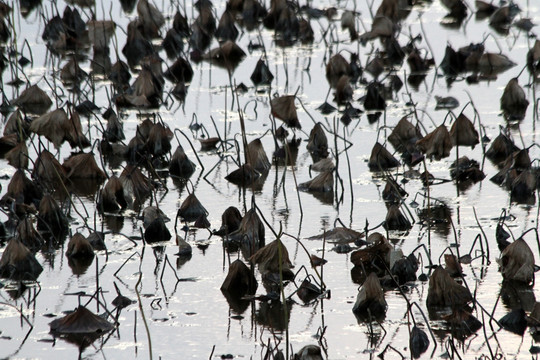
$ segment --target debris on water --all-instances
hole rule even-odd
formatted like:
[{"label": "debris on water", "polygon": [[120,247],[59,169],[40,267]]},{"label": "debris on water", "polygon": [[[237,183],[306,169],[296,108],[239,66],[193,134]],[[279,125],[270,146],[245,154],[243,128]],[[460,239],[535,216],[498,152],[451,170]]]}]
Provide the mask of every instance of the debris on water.
[{"label": "debris on water", "polygon": [[456,98],[449,96],[447,97],[435,96],[436,104],[435,110],[448,109],[454,109],[458,107],[459,106],[459,102]]}]

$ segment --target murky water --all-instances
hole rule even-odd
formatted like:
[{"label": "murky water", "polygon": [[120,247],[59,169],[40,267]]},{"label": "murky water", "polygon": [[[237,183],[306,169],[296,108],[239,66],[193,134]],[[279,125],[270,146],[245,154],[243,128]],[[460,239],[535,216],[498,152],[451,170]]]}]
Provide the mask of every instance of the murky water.
[{"label": "murky water", "polygon": [[[425,129],[429,132],[444,121],[447,111],[435,109],[435,96],[454,96],[463,107],[472,97],[487,136],[493,140],[506,123],[500,115],[499,99],[508,81],[519,74],[534,39],[512,27],[507,37],[496,33],[486,21],[468,17],[458,29],[440,24],[447,11],[437,1],[414,7],[403,23],[399,40],[403,44],[420,33],[424,39],[416,45],[427,51],[432,50],[436,65],[441,63],[447,43],[456,48],[485,39],[486,51],[503,52],[518,65],[490,80],[471,85],[459,78],[448,87],[445,77],[433,67],[417,88],[409,85],[411,100],[402,88],[379,121],[370,124],[365,114],[344,128],[337,115],[323,116],[315,109],[324,102],[328,88],[324,66],[331,53],[357,51],[364,66],[379,46],[378,40],[363,46],[351,41],[337,20],[330,24],[325,18],[310,21],[315,33],[315,44],[280,48],[273,41],[273,32],[265,29],[242,33],[237,42],[249,55],[232,74],[232,85],[244,83],[249,89],[233,103],[228,72],[206,62],[193,65],[194,74],[184,106],[172,102],[156,111],[171,129],[182,129],[199,149],[196,139],[202,135],[188,129],[194,115],[213,137],[217,135],[210,118],[214,119],[221,137],[241,139],[238,108],[243,109],[248,142],[266,133],[271,126],[269,100],[273,94],[298,94],[297,107],[303,132],[296,131],[302,140],[295,168],[272,167],[262,186],[254,192],[256,203],[271,226],[301,239],[310,253],[322,256],[323,241],[304,239],[333,227],[338,217],[347,226],[361,231],[368,220],[370,228],[384,221],[387,209],[382,199],[383,177],[368,170],[367,161],[374,143],[387,137],[381,125],[394,126],[402,116],[411,112],[410,102],[415,102]],[[224,251],[221,239],[204,230],[190,230],[185,239],[194,247],[191,259],[178,259],[173,241],[153,246],[132,243],[119,233],[106,235],[107,252],[98,252],[91,266],[83,274],[74,274],[65,255],[65,245],[50,255],[39,251],[36,256],[44,268],[38,283],[18,294],[14,283],[2,279],[0,314],[0,356],[12,358],[72,358],[79,354],[79,347],[49,335],[49,321],[78,306],[78,293],[92,294],[101,286],[108,307],[116,295],[114,281],[125,296],[137,301],[136,285],[139,281],[140,301],[121,311],[118,329],[81,351],[84,358],[162,358],[205,358],[231,354],[236,358],[263,358],[268,345],[286,350],[286,331],[279,307],[254,300],[245,306],[232,307],[219,290],[231,261],[243,255]],[[323,278],[332,297],[306,305],[293,294],[288,325],[288,340],[294,352],[320,339],[328,359],[350,359],[374,357],[390,345],[410,358],[407,305],[399,291],[387,291],[388,312],[381,324],[358,323],[352,311],[358,286],[352,281],[350,256],[332,251],[332,244],[326,244]],[[509,192],[488,180],[499,170],[484,157],[481,145],[473,149],[460,147],[458,152],[480,162],[487,178],[461,192],[452,181],[430,187],[430,195],[443,201],[450,209],[461,254],[467,253],[480,230],[474,215],[489,238],[490,264],[478,259],[463,267],[467,284],[483,307],[491,313],[497,301],[502,280],[495,261],[499,254],[495,239],[495,227],[502,209],[514,216],[506,222],[517,238],[525,230],[538,227],[538,204],[521,205],[510,202]],[[252,192],[229,183],[223,178],[237,166],[213,152],[200,152],[204,170],[199,165],[186,188],[169,178],[154,192],[160,207],[171,220],[167,225],[172,233],[177,209],[192,189],[208,212],[212,230],[220,227],[222,211],[236,205],[243,213],[250,207]],[[490,350],[509,358],[529,358],[533,338],[527,333],[522,337],[494,326],[481,330],[449,349],[451,336],[442,322],[430,321],[437,334],[436,348],[432,341],[423,358],[436,357],[455,351],[463,359],[490,355]],[[339,174],[344,183],[329,203],[303,191],[297,195],[295,184],[309,180],[310,156],[305,146],[314,119],[353,143],[345,154],[345,141],[327,133],[332,154],[339,153]],[[52,95],[49,85],[66,59],[49,54],[41,38],[44,26],[40,11],[50,15],[53,7],[49,4],[32,12],[27,18],[14,16],[18,48],[26,40],[31,47],[34,64],[24,69],[27,77]],[[417,223],[407,232],[389,232],[390,240],[407,255],[421,243],[429,247],[434,263],[455,238],[450,226],[429,230],[418,223],[417,211],[425,206],[426,188],[415,178],[403,185],[409,196],[405,203],[411,204],[416,195],[417,208],[409,206]],[[90,225],[131,236],[140,236],[141,222],[134,211],[125,211],[124,219],[96,214],[93,196],[73,200]],[[510,127],[516,145],[527,147],[536,143],[535,91],[533,85],[524,88],[531,103],[523,121]],[[257,91],[249,78],[263,50],[248,51],[248,44],[263,40],[274,77],[270,90]],[[126,14],[115,1],[97,5],[97,18],[111,18],[124,30],[137,13]],[[282,237],[297,270],[304,266],[313,274],[305,251],[289,236]],[[85,89],[102,113],[107,107],[111,83],[97,78],[94,92]],[[427,162],[427,168],[436,178],[450,179],[449,168],[457,155],[454,147],[448,159]],[[121,110],[127,140],[132,137],[142,115],[155,111]],[[426,312],[427,282],[416,281],[405,295]],[[533,1],[518,1],[523,15],[540,24],[540,4]],[[361,13],[360,33],[372,23],[369,7],[362,1],[355,10]],[[3,74],[4,94],[9,100],[16,97],[18,89],[5,84],[13,78],[8,68]],[[15,169],[0,159],[3,193]],[[101,118],[91,117],[82,123],[92,140],[100,138],[94,127]],[[157,6],[169,17],[165,29],[169,29],[177,5],[158,2]],[[497,320],[509,311],[508,303],[499,301],[493,316]],[[274,150],[274,141],[268,133],[261,139],[269,157]],[[71,232],[76,232],[85,222],[72,210]],[[538,261],[540,257],[532,232],[526,238]],[[196,157],[183,137],[178,138],[193,162]],[[364,85],[354,88],[354,100],[366,94]],[[396,73],[403,79],[410,72],[406,62]],[[339,2],[339,9],[354,10],[353,2]],[[69,155],[69,147],[64,144],[58,156],[62,160]],[[521,86],[531,82],[526,71],[519,78]],[[116,31],[120,49],[125,42],[124,32]],[[216,14],[221,15],[226,4],[215,3]],[[531,160],[539,156],[538,146],[530,149]],[[192,20],[192,4],[185,4],[187,16]],[[89,307],[96,312],[105,311],[94,302]],[[122,172],[122,167],[106,169],[109,174]],[[266,243],[273,240],[272,232],[266,228]],[[393,172],[401,181],[404,167]],[[471,118],[475,117],[470,105],[464,112]],[[294,291],[293,283],[284,288],[287,295]],[[386,351],[387,358],[398,358],[396,352]],[[61,13],[66,5],[59,0],[57,7]],[[89,60],[80,64],[89,73]],[[324,9],[330,4],[323,2],[314,5]],[[32,327],[16,311],[20,308]],[[86,20],[91,13],[86,9],[82,16]],[[116,61],[115,51],[111,51],[111,62]],[[166,81],[165,93],[173,87]],[[417,322],[424,323],[416,310]],[[300,272],[298,285],[306,273]],[[529,298],[539,292],[535,288]],[[482,321],[481,312],[474,313]]]}]

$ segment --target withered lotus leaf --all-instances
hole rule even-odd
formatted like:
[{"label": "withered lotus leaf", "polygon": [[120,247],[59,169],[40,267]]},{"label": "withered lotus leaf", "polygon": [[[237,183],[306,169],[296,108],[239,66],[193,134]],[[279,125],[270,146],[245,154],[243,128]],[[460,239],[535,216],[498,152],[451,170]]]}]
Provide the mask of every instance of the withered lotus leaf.
[{"label": "withered lotus leaf", "polygon": [[126,208],[128,204],[127,196],[124,192],[123,184],[117,176],[113,174],[109,179],[101,191],[98,200],[98,206],[102,211],[109,212],[114,212]]},{"label": "withered lotus leaf", "polygon": [[52,105],[52,101],[45,91],[41,90],[36,84],[29,87],[22,92],[12,103],[14,105],[19,106],[22,110],[38,114],[42,114]]},{"label": "withered lotus leaf", "polygon": [[303,347],[294,355],[294,356],[293,360],[322,360],[323,358],[322,352],[320,347],[317,345],[307,345]]},{"label": "withered lotus leaf", "polygon": [[312,156],[316,159],[326,158],[328,155],[328,141],[322,125],[319,121],[313,128],[310,133],[308,143],[306,147],[308,151],[312,154]]},{"label": "withered lotus leaf", "polygon": [[63,162],[63,166],[66,170],[68,179],[90,179],[103,180],[107,177],[101,168],[97,164],[93,153],[81,153],[72,156]]},{"label": "withered lotus leaf", "polygon": [[208,214],[208,212],[197,198],[194,193],[191,193],[183,202],[180,207],[178,211],[178,215],[186,221],[190,222],[196,220],[199,216]]},{"label": "withered lotus leaf", "polygon": [[321,173],[311,180],[304,183],[298,184],[298,189],[310,192],[315,192],[328,193],[333,191],[334,184],[333,171],[326,171]]},{"label": "withered lotus leaf", "polygon": [[502,96],[500,100],[501,109],[502,109],[506,117],[511,120],[522,120],[525,116],[526,111],[529,104],[529,102],[526,98],[526,95],[523,89],[519,84],[517,78],[512,78],[508,83],[505,88]]},{"label": "withered lotus leaf", "polygon": [[284,244],[279,239],[273,241],[260,249],[250,257],[249,261],[253,264],[258,266],[259,272],[263,275],[269,273],[279,273],[280,269],[284,272],[288,272],[294,267],[290,260],[288,251]]},{"label": "withered lotus leaf", "polygon": [[250,78],[255,85],[255,86],[262,85],[270,85],[274,77],[267,64],[261,59],[259,59],[253,72]]},{"label": "withered lotus leaf", "polygon": [[43,231],[51,231],[55,233],[62,231],[67,230],[68,226],[68,222],[67,218],[54,198],[49,194],[45,194],[41,200],[39,205],[39,209],[37,223],[37,228]]},{"label": "withered lotus leaf", "polygon": [[296,128],[301,129],[301,127],[297,114],[295,103],[295,95],[284,95],[282,96],[276,97],[271,100],[271,111],[273,116],[281,120],[290,128]]},{"label": "withered lotus leaf", "polygon": [[265,244],[265,228],[257,213],[256,209],[252,208],[245,214],[240,223],[237,230],[229,234],[229,240],[237,243],[249,245],[254,252]]},{"label": "withered lotus leaf", "polygon": [[185,178],[189,178],[195,170],[196,166],[191,160],[189,160],[182,146],[179,144],[173,155],[169,167],[169,173],[174,176]]},{"label": "withered lotus leaf", "polygon": [[56,109],[32,121],[30,125],[30,131],[39,135],[43,136],[53,143],[56,148],[60,147],[64,141],[65,137],[65,124],[69,122],[68,115],[64,109]]},{"label": "withered lotus leaf", "polygon": [[509,137],[502,133],[500,133],[492,142],[490,148],[487,150],[486,155],[488,158],[496,162],[506,159],[510,155],[519,149]]},{"label": "withered lotus leaf", "polygon": [[463,275],[463,271],[460,263],[458,258],[455,255],[451,254],[445,254],[444,256],[445,264],[445,268],[448,273],[451,277],[456,277],[461,276]]},{"label": "withered lotus leaf", "polygon": [[136,199],[141,200],[145,198],[150,195],[153,188],[153,186],[149,178],[143,174],[141,170],[136,166],[131,164],[127,164],[119,178],[120,179],[127,194],[132,194]]},{"label": "withered lotus leaf", "polygon": [[450,134],[454,146],[471,146],[473,149],[475,145],[479,143],[479,137],[478,133],[475,129],[473,123],[464,114],[460,114],[456,120],[453,124],[450,130]]},{"label": "withered lotus leaf", "polygon": [[0,201],[2,203],[6,203],[10,201],[10,200],[14,200],[18,203],[23,203],[29,205],[33,203],[38,203],[41,199],[43,195],[41,188],[26,176],[24,170],[18,169],[12,177],[8,186],[7,191],[4,195]]},{"label": "withered lotus leaf", "polygon": [[44,240],[39,232],[35,230],[33,223],[27,215],[24,219],[20,220],[16,230],[19,239],[28,249],[33,250],[37,250],[44,244]]},{"label": "withered lotus leaf", "polygon": [[400,162],[382,145],[378,142],[376,142],[372,149],[368,165],[371,171],[381,171],[400,166]]},{"label": "withered lotus leaf", "polygon": [[417,147],[428,157],[433,157],[437,160],[444,158],[449,156],[452,148],[452,141],[449,133],[445,125],[441,125],[434,130],[423,138],[416,142]]},{"label": "withered lotus leaf", "polygon": [[247,148],[248,156],[248,161],[252,166],[253,168],[261,173],[265,173],[270,169],[271,165],[269,161],[261,141],[260,139],[255,139],[248,144],[248,150]]},{"label": "withered lotus leaf", "polygon": [[392,247],[389,241],[381,233],[375,232],[368,236],[367,242],[369,243],[366,248],[362,248],[351,253],[351,262],[356,266],[362,266],[370,265],[372,261],[376,260],[378,258],[386,259]]},{"label": "withered lotus leaf", "polygon": [[385,300],[384,293],[379,280],[376,274],[372,272],[368,276],[360,288],[353,308],[353,312],[362,319],[379,318],[385,315],[387,308],[387,304]]},{"label": "withered lotus leaf", "polygon": [[44,182],[50,185],[59,184],[65,182],[67,175],[66,171],[54,156],[50,152],[46,150],[42,150],[39,154],[35,162],[34,167],[32,171],[32,177],[39,181]]},{"label": "withered lotus leaf", "polygon": [[328,230],[318,235],[313,236],[306,238],[309,240],[325,240],[332,243],[344,244],[345,243],[352,243],[363,238],[365,234],[351,229],[343,227],[335,227],[334,229]]},{"label": "withered lotus leaf", "polygon": [[392,204],[389,208],[385,219],[384,226],[387,230],[409,230],[412,226],[410,222],[401,212],[398,205]]},{"label": "withered lotus leaf", "polygon": [[242,216],[239,210],[235,206],[231,206],[224,211],[222,215],[222,224],[219,230],[215,231],[214,234],[219,236],[223,236],[233,232],[237,230],[242,220]]},{"label": "withered lotus leaf", "polygon": [[335,169],[335,165],[332,159],[330,158],[323,158],[311,165],[311,169],[312,171],[321,172],[332,171]]},{"label": "withered lotus leaf", "polygon": [[221,287],[221,291],[225,291],[241,295],[248,293],[249,294],[254,294],[258,286],[257,281],[254,275],[246,265],[246,264],[239,259],[232,262],[229,268],[228,273]]},{"label": "withered lotus leaf", "polygon": [[439,265],[430,276],[428,292],[426,303],[428,307],[449,307],[453,309],[460,309],[472,300],[472,296],[469,290],[456,282],[448,273],[445,269],[440,266]]},{"label": "withered lotus leaf", "polygon": [[28,168],[28,163],[29,159],[28,154],[28,149],[26,145],[25,141],[21,141],[12,149],[5,154],[6,159],[10,165],[18,169],[24,169]]},{"label": "withered lotus leaf", "polygon": [[235,69],[245,57],[246,53],[235,43],[232,41],[228,40],[217,48],[211,50],[207,53],[203,55],[203,59],[207,60],[218,66],[222,67],[231,71]]},{"label": "withered lotus leaf", "polygon": [[66,254],[67,257],[80,258],[94,258],[94,250],[92,246],[86,237],[80,233],[76,233],[71,237],[67,247]]},{"label": "withered lotus leaf", "polygon": [[147,243],[152,243],[171,240],[171,235],[165,224],[164,218],[161,216],[159,216],[149,223],[149,224],[146,228],[144,234],[144,238]]},{"label": "withered lotus leaf", "polygon": [[534,280],[534,256],[530,248],[523,238],[519,238],[506,247],[502,252],[500,257],[497,261],[501,268],[501,272],[504,278],[508,280],[513,280],[529,284]]},{"label": "withered lotus leaf", "polygon": [[248,186],[252,184],[261,176],[261,173],[255,169],[250,163],[245,163],[238,168],[227,175],[225,179],[234,184],[244,186]]},{"label": "withered lotus leaf", "polygon": [[79,306],[75,311],[61,318],[55,320],[50,323],[49,324],[51,332],[61,334],[83,334],[96,333],[103,334],[113,329],[115,326],[99,316],[94,314],[84,306]]},{"label": "withered lotus leaf", "polygon": [[12,134],[17,134],[19,137],[19,139],[26,139],[29,133],[30,121],[24,117],[21,111],[18,109],[10,115],[5,125],[3,133],[4,136]]},{"label": "withered lotus leaf", "polygon": [[415,325],[412,329],[410,335],[409,345],[414,358],[419,358],[421,354],[425,352],[428,348],[430,343],[429,339],[426,333],[421,329]]},{"label": "withered lotus leaf", "polygon": [[43,270],[42,267],[28,248],[17,238],[12,238],[8,243],[0,259],[0,277],[15,280],[28,280],[35,281]]},{"label": "withered lotus leaf", "polygon": [[393,145],[396,150],[401,151],[408,149],[411,145],[415,144],[417,140],[421,139],[422,137],[418,130],[407,118],[403,116],[394,128],[391,133],[388,137],[389,142]]}]

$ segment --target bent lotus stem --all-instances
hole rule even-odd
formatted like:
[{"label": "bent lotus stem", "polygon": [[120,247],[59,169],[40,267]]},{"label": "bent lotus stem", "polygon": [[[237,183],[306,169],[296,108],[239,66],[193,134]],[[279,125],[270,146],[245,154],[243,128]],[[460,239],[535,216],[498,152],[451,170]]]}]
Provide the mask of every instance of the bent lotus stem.
[{"label": "bent lotus stem", "polygon": [[[197,152],[194,147],[191,141],[183,131],[177,128],[177,129],[174,130],[175,136],[176,136],[176,132],[178,132],[184,136],[190,145],[190,146],[194,153],[200,166],[201,166],[201,173],[204,172],[205,168],[200,159]],[[178,139],[178,137],[176,137],[178,142],[180,145],[180,141]]]}]

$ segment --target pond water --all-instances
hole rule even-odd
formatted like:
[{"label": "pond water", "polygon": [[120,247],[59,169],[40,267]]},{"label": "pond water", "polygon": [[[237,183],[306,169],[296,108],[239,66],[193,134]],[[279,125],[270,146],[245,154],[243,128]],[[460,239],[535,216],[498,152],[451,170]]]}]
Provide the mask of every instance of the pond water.
[{"label": "pond water", "polygon": [[[200,165],[185,138],[177,133],[180,142],[197,168],[187,185],[166,177],[142,207],[157,204],[171,220],[166,226],[173,235],[177,209],[192,191],[208,211],[212,230],[220,228],[223,210],[236,205],[243,214],[251,207],[252,197],[271,228],[289,234],[282,237],[296,271],[303,266],[314,276],[307,253],[293,237],[299,238],[310,254],[316,254],[329,260],[322,271],[329,297],[306,304],[293,294],[287,323],[278,304],[255,300],[233,308],[219,290],[232,262],[243,254],[224,250],[222,239],[202,229],[179,232],[194,248],[191,259],[177,257],[178,248],[173,240],[152,246],[137,240],[130,242],[124,235],[140,239],[142,223],[137,209],[123,211],[122,216],[103,216],[96,211],[95,196],[74,197],[69,231],[89,235],[83,224],[110,232],[106,237],[107,252],[99,250],[87,271],[75,274],[65,255],[67,242],[56,250],[35,254],[44,269],[37,281],[19,292],[16,282],[0,279],[0,358],[142,358],[218,358],[229,353],[235,358],[263,358],[270,346],[292,354],[307,344],[321,344],[327,359],[374,358],[389,346],[410,358],[407,304],[399,290],[385,292],[388,310],[381,324],[358,322],[352,311],[359,285],[352,280],[350,255],[332,251],[333,244],[307,238],[333,228],[337,219],[358,232],[383,222],[387,212],[382,196],[384,174],[368,170],[370,152],[377,140],[383,144],[392,127],[415,107],[426,132],[430,132],[445,121],[447,110],[435,110],[437,96],[453,96],[460,102],[456,114],[472,99],[483,126],[482,134],[493,140],[506,126],[518,147],[536,145],[538,113],[534,81],[523,67],[535,37],[512,27],[506,36],[494,31],[486,20],[471,14],[474,4],[469,0],[469,16],[456,28],[445,23],[446,10],[439,1],[417,4],[402,22],[398,41],[404,46],[412,36],[422,35],[416,46],[440,64],[449,43],[454,49],[485,40],[486,51],[505,54],[517,65],[489,80],[470,85],[462,76],[450,84],[440,69],[432,67],[417,87],[407,83],[387,104],[386,112],[374,123],[364,113],[345,127],[338,113],[323,115],[316,109],[325,101],[329,87],[324,73],[331,54],[357,52],[364,67],[382,46],[378,39],[363,45],[351,39],[339,22],[343,10],[355,10],[360,34],[371,27],[372,15],[379,5],[379,1],[369,2],[316,2],[316,8],[338,7],[338,13],[330,23],[325,17],[311,20],[315,38],[313,44],[278,47],[270,30],[241,31],[237,43],[248,55],[229,76],[228,71],[206,62],[192,63],[194,74],[183,105],[165,96],[167,104],[151,110],[119,109],[127,141],[134,136],[138,123],[149,114],[156,114],[172,129],[181,129],[194,144],[205,170]],[[500,256],[494,233],[502,210],[506,208],[507,224],[516,238],[527,229],[538,228],[538,199],[532,204],[512,203],[508,191],[488,180],[498,172],[480,144],[474,148],[459,147],[459,155],[478,160],[487,178],[463,190],[450,181],[426,188],[418,178],[401,184],[409,195],[405,200],[415,222],[408,232],[389,231],[388,238],[407,255],[422,243],[427,247],[435,264],[456,240],[462,255],[468,252],[481,229],[486,233],[490,251],[488,262],[478,258],[463,267],[465,281],[479,303],[498,320],[510,311],[512,296],[499,300],[502,278],[495,260]],[[270,99],[276,94],[297,94],[296,106],[303,131],[295,131],[301,142],[295,166],[272,166],[263,183],[254,190],[230,184],[224,177],[237,167],[227,155],[237,156],[234,147],[225,154],[199,151],[201,132],[190,129],[193,118],[213,136],[241,141],[240,110],[244,116],[246,140],[261,139],[269,158],[275,149],[271,128]],[[101,110],[82,121],[83,129],[92,142],[102,136],[97,130],[113,90],[110,81],[98,76],[83,86],[79,98],[63,88],[58,72],[68,59],[50,53],[43,41],[44,19],[65,8],[64,1],[40,5],[25,17],[20,15],[19,3],[14,3],[15,46],[28,58],[32,49],[33,64],[23,68],[26,77],[53,97],[52,87],[65,94],[59,105],[70,99],[77,104],[89,97]],[[463,341],[453,340],[443,321],[430,320],[437,339],[420,358],[438,357],[471,358],[498,356],[523,359],[532,357],[529,349],[536,343],[527,331],[522,337],[494,325],[477,309],[473,314],[487,325]],[[100,287],[103,293],[102,302],[112,309],[111,301],[116,297],[115,285],[135,303],[120,312],[117,329],[84,349],[49,334],[49,322],[89,300],[78,293],[93,294]],[[339,154],[337,192],[329,199],[296,190],[296,185],[311,180],[309,165],[313,162],[305,146],[314,121],[324,123],[332,155]],[[530,104],[523,121],[507,123],[501,115],[499,100],[508,81],[518,75]],[[118,1],[103,1],[94,9],[97,19],[114,19],[118,28],[111,44],[118,43],[120,58],[128,22],[136,18],[136,10],[125,12]],[[427,206],[426,196],[437,198],[449,207],[455,234],[450,225],[428,227],[419,222],[417,211]],[[249,44],[264,43],[269,68],[275,76],[270,88],[256,88],[249,78],[264,49],[247,50]],[[196,14],[192,3],[158,2],[154,4],[168,17],[162,33],[169,29],[177,8],[183,9],[190,23]],[[426,161],[427,170],[438,179],[450,179],[449,167],[456,158],[456,146],[446,159]],[[409,285],[405,296],[427,313],[425,301],[429,282],[417,280]],[[540,24],[540,2],[517,0],[522,16]],[[14,99],[25,88],[6,85],[14,76],[8,67],[2,74],[3,98]],[[4,194],[15,169],[0,159],[0,183]],[[366,84],[354,85],[353,106],[363,108],[359,99],[366,94]],[[67,143],[58,152],[43,139],[44,144],[62,161],[71,153]],[[538,263],[540,254],[532,231],[525,237]],[[233,99],[231,88],[243,82],[248,90]],[[394,72],[404,81],[410,72],[406,62]],[[92,49],[79,65],[90,74]],[[402,166],[390,172],[401,182],[408,167]],[[124,165],[106,166],[107,173],[120,175]],[[218,19],[225,9],[225,2],[214,2]],[[88,307],[97,314],[105,311],[94,300]],[[534,146],[528,151],[531,159],[539,158],[539,148]],[[266,225],[266,244],[276,239]],[[418,310],[413,310],[417,322],[427,328]],[[397,352],[388,348],[385,358],[399,358]],[[90,19],[91,11],[86,8],[80,11],[84,20]],[[285,287],[286,297],[296,289],[292,283]],[[538,291],[535,287],[524,296],[534,299]],[[465,115],[475,118],[472,106],[466,107]],[[172,63],[161,50],[165,68]],[[299,286],[306,274],[301,270],[296,281]],[[117,54],[111,46],[110,60],[115,63]],[[29,145],[30,158],[37,157],[34,148]],[[166,80],[165,95],[174,87]],[[374,78],[366,72],[362,77],[370,82]],[[423,163],[413,168],[423,173]],[[257,294],[266,293],[260,283]],[[416,275],[430,271],[424,266]],[[429,262],[423,252],[423,266]],[[210,48],[218,46],[214,38]]]}]

